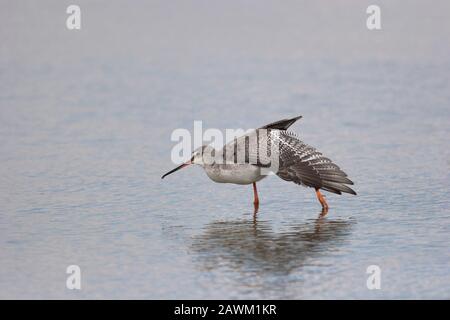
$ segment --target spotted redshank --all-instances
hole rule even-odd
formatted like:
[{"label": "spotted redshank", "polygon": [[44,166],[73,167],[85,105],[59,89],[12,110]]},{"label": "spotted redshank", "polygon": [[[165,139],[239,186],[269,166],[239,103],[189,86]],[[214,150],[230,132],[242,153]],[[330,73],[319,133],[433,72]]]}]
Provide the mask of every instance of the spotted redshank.
[{"label": "spotted redshank", "polygon": [[[346,185],[353,185],[352,181],[347,178],[347,174],[328,158],[324,157],[321,152],[301,141],[295,133],[286,130],[302,116],[291,118],[274,122],[257,129],[252,130],[228,143],[220,149],[214,149],[213,147],[204,145],[193,152],[190,160],[163,175],[162,178],[180,169],[192,164],[200,165],[206,172],[209,178],[215,182],[224,183],[231,183],[243,185],[253,184],[255,214],[259,206],[259,200],[256,183],[267,176],[267,172],[275,168],[274,173],[284,180],[293,182],[299,185],[314,188],[318,200],[322,206],[322,213],[327,214],[328,206],[324,195],[319,190],[323,190],[337,194],[348,193],[356,196],[356,192]],[[265,152],[270,155],[270,163],[261,161],[261,155]]]}]

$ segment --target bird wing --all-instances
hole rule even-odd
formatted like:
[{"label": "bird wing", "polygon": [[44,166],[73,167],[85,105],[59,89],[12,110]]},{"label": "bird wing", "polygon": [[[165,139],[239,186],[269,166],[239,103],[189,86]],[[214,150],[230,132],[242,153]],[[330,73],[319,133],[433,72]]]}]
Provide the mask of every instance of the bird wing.
[{"label": "bird wing", "polygon": [[[353,185],[353,182],[347,178],[347,174],[328,158],[314,148],[299,140],[296,134],[285,130],[302,116],[293,118],[281,120],[267,125],[255,130],[250,131],[228,143],[219,152],[220,156],[226,163],[243,164],[252,164],[261,167],[272,168],[271,163],[275,156],[278,160],[278,170],[276,173],[279,177],[287,181],[291,181],[298,184],[316,188],[339,194],[343,192],[353,194],[357,193],[346,185]],[[271,148],[275,145],[275,149]]]},{"label": "bird wing", "polygon": [[269,124],[264,126],[258,129],[269,129],[286,130],[299,119],[303,117],[302,116],[298,116],[293,118],[280,120]]},{"label": "bird wing", "polygon": [[298,184],[316,188],[339,194],[343,192],[357,195],[356,192],[345,184],[353,185],[353,183],[341,169],[328,158],[314,148],[300,141],[295,134],[290,132],[277,130],[276,134],[272,134],[271,138],[279,144],[279,168],[277,175],[281,178],[287,181],[291,181]]},{"label": "bird wing", "polygon": [[222,149],[218,151],[217,156],[227,163],[250,163],[262,167],[269,167],[271,151],[270,151],[272,140],[270,136],[272,132],[280,130],[286,130],[299,119],[303,116],[298,116],[292,118],[280,120],[266,125],[254,130],[249,131],[226,144]]}]

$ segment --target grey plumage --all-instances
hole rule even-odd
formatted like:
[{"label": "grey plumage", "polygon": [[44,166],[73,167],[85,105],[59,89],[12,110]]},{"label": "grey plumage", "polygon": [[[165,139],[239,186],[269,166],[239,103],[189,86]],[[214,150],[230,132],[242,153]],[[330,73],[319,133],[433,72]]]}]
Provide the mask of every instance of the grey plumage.
[{"label": "grey plumage", "polygon": [[[324,190],[338,194],[345,193],[356,194],[356,192],[346,185],[353,185],[353,182],[347,178],[347,174],[337,165],[313,147],[306,144],[299,139],[296,134],[286,130],[302,116],[281,120],[264,126],[235,139],[222,148],[220,157],[227,163],[249,163],[259,167],[269,167],[267,156],[264,158],[265,155],[270,155],[273,160],[275,156],[278,160],[278,171],[274,173],[284,180],[293,182],[297,184]],[[276,154],[266,151],[277,145],[278,147],[271,151]]]},{"label": "grey plumage", "polygon": [[325,215],[329,208],[324,196],[320,193],[320,189],[339,194],[345,193],[356,194],[348,185],[354,184],[341,169],[327,157],[323,156],[321,152],[301,141],[294,133],[287,131],[290,126],[302,116],[277,121],[256,129],[243,132],[235,132],[236,137],[222,148],[216,149],[211,145],[200,147],[194,150],[190,159],[163,175],[162,178],[189,165],[200,165],[211,180],[218,183],[231,183],[241,185],[247,185],[252,184],[253,188],[255,215],[259,206],[259,200],[256,183],[271,173],[276,173],[281,179],[305,186],[315,188],[316,197],[322,206],[321,216]]}]

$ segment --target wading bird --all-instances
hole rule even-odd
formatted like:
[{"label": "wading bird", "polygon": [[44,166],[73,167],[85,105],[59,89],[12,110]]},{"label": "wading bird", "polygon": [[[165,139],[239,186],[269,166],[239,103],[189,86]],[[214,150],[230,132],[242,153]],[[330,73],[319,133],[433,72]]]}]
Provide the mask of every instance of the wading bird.
[{"label": "wading bird", "polygon": [[[255,214],[259,206],[259,199],[255,183],[267,176],[267,171],[276,168],[274,173],[284,180],[308,187],[314,188],[318,200],[322,206],[322,213],[326,214],[328,210],[328,205],[320,190],[323,190],[337,194],[346,193],[356,195],[356,192],[346,185],[353,185],[353,183],[341,169],[328,158],[324,157],[321,152],[299,140],[296,134],[286,130],[302,116],[277,121],[251,131],[228,143],[221,149],[217,149],[204,145],[193,152],[190,160],[163,175],[162,178],[174,172],[191,164],[201,165],[211,180],[221,183],[231,183],[244,185],[253,184]],[[262,161],[262,156],[265,152],[270,155],[270,161]]]}]

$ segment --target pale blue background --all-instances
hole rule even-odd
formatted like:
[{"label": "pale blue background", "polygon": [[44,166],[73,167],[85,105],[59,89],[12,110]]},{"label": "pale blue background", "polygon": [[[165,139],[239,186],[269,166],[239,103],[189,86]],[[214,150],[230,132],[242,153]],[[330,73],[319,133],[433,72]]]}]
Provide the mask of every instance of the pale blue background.
[{"label": "pale blue background", "polygon": [[[450,88],[450,6],[448,1],[377,1],[382,11],[382,31],[367,31],[365,10],[371,1],[75,1],[82,9],[82,30],[70,31],[65,28],[66,7],[74,1],[10,1],[0,1],[0,298],[258,298],[408,298],[450,298],[449,256]],[[329,195],[330,212],[326,219],[316,220],[320,209],[313,192],[273,177],[260,182],[261,209],[256,223],[252,222],[252,187],[213,184],[199,168],[189,168],[161,181],[160,176],[172,167],[170,133],[177,128],[192,128],[194,120],[204,120],[204,128],[250,128],[300,113],[304,118],[291,128],[339,164],[356,183],[357,197]],[[65,268],[77,263],[82,269],[82,291],[67,291]],[[366,268],[373,263],[382,268],[382,290],[372,292],[366,288]]]}]

